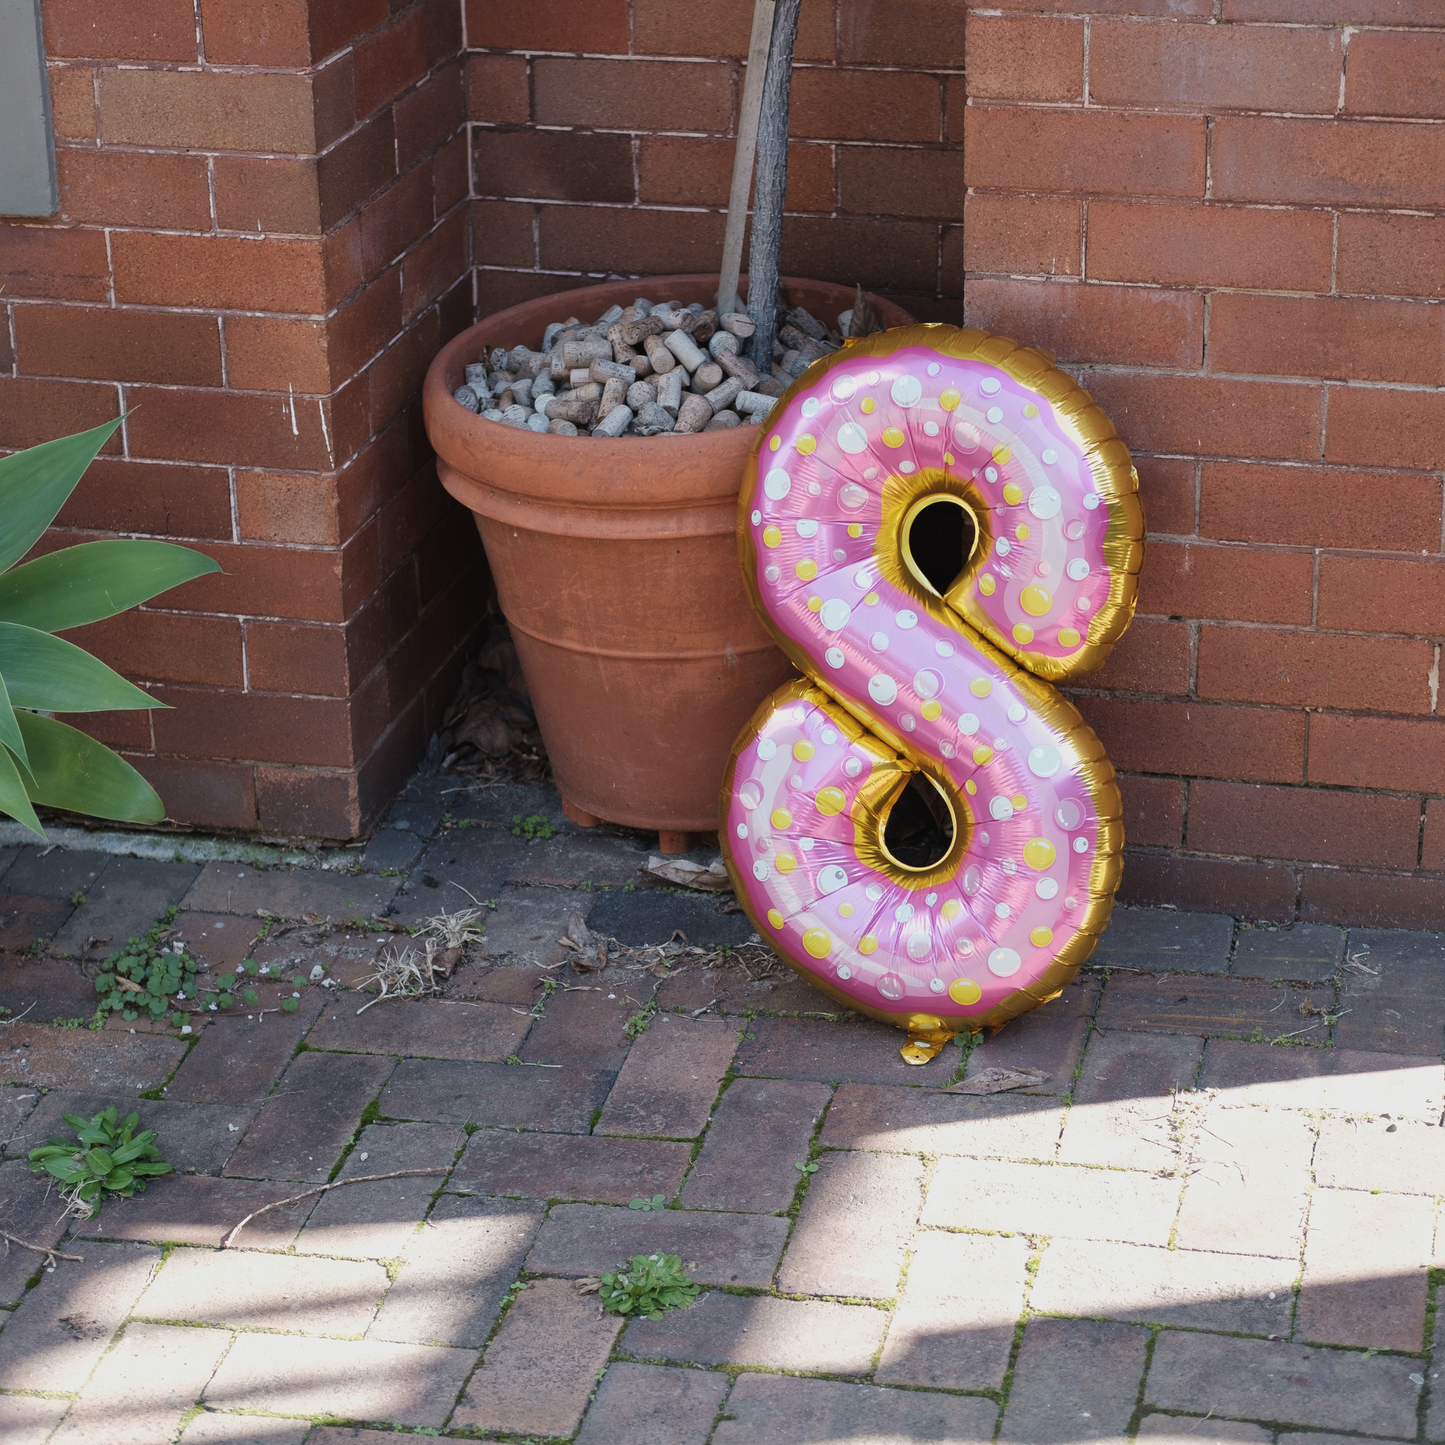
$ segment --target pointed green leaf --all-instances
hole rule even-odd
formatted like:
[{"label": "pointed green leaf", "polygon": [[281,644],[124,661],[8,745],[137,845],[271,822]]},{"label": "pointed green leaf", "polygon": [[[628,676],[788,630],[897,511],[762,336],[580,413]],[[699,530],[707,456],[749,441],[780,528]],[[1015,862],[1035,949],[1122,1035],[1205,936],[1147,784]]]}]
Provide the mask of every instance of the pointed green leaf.
[{"label": "pointed green leaf", "polygon": [[13,755],[5,747],[0,747],[0,813],[8,814],[43,839],[45,835],[32,806],[28,791]]},{"label": "pointed green leaf", "polygon": [[12,703],[18,707],[60,712],[82,712],[106,710],[155,708],[162,705],[75,644],[36,629],[0,621],[0,675],[5,679]]},{"label": "pointed green leaf", "polygon": [[113,616],[187,581],[220,570],[219,564],[196,550],[158,541],[118,539],[81,544],[35,559],[0,576],[0,619],[53,633]]},{"label": "pointed green leaf", "polygon": [[119,426],[121,417],[85,432],[62,438],[0,458],[0,573],[14,566],[46,530],[97,453]]},{"label": "pointed green leaf", "polygon": [[26,776],[26,791],[32,801],[97,817],[140,823],[158,823],[166,816],[164,806],[152,787],[134,768],[101,744],[66,724],[23,711],[16,713],[31,761]]},{"label": "pointed green leaf", "polygon": [[20,731],[3,677],[0,675],[0,744],[8,748],[17,755],[23,764],[27,761],[23,737]]}]

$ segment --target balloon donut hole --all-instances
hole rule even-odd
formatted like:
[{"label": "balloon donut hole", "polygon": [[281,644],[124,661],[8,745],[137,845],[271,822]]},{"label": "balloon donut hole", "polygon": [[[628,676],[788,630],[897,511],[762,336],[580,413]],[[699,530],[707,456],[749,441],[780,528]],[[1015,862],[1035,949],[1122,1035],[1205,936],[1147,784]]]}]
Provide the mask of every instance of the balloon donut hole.
[{"label": "balloon donut hole", "polygon": [[994,1029],[1058,995],[1093,949],[1109,918],[1120,875],[1123,832],[1115,773],[1095,735],[1053,685],[1099,668],[1131,621],[1144,549],[1144,520],[1130,455],[1106,416],[1048,354],[979,330],[927,324],[878,334],[814,364],[786,393],[761,429],[741,487],[738,534],[745,582],[763,624],[802,674],[765,700],[732,747],[721,794],[720,837],[738,898],[770,946],[812,984],[844,1006],[907,1030],[904,1059],[924,1064],[958,1033]]}]

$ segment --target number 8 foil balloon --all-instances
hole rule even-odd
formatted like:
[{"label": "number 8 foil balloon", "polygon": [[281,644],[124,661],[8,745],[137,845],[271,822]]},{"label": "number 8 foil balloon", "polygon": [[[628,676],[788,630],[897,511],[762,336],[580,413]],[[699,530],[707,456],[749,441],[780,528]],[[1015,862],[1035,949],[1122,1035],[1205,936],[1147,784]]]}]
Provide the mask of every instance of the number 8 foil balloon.
[{"label": "number 8 foil balloon", "polygon": [[[1121,867],[1123,829],[1114,772],[1094,734],[1051,684],[1098,668],[1131,620],[1143,550],[1143,517],[1129,453],[1098,406],[1045,353],[979,330],[927,325],[877,334],[814,364],[787,392],[761,429],[740,493],[739,548],[752,602],[777,642],[806,676],[767,698],[734,745],[723,785],[720,832],[737,895],[765,939],[809,981],[843,1005],[909,1030],[904,1058],[922,1064],[955,1033],[998,1026],[1057,995],[1092,950],[1109,917]],[[937,820],[932,857],[889,845],[890,812],[920,782]]]}]

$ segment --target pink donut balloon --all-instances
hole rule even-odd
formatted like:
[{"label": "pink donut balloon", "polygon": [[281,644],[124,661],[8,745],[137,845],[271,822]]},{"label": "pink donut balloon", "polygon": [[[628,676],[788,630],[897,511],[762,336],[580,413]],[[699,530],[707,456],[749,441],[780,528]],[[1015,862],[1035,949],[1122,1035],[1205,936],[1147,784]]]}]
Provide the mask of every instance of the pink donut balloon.
[{"label": "pink donut balloon", "polygon": [[[1060,993],[1107,924],[1121,868],[1122,821],[1115,775],[1096,736],[1049,683],[1098,668],[1131,620],[1143,550],[1143,518],[1129,454],[1103,413],[1048,354],[978,330],[919,325],[859,341],[808,368],[762,426],[740,494],[739,540],[745,578],[759,616],[805,677],[773,693],[734,744],[722,789],[720,835],[737,895],[762,934],[789,964],[837,1002],[908,1030],[904,1058],[922,1064],[955,1033],[998,1026]],[[911,793],[905,812],[932,824],[916,848],[890,830],[895,806]]]}]

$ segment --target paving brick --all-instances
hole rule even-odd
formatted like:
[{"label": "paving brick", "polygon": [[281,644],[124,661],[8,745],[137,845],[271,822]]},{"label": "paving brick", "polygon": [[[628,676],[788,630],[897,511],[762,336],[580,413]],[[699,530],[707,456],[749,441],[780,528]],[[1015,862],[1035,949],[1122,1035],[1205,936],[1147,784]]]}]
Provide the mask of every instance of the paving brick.
[{"label": "paving brick", "polygon": [[500,889],[496,908],[486,916],[486,935],[476,948],[483,957],[552,966],[564,960],[569,952],[557,940],[566,934],[569,918],[575,914],[586,921],[595,902],[595,895],[558,890],[509,887]]},{"label": "paving brick", "polygon": [[926,1231],[916,1236],[902,1300],[895,1311],[875,1378],[880,1383],[960,1390],[998,1389],[1007,1366],[1017,1321],[1021,1313],[1030,1247],[1021,1239]]},{"label": "paving brick", "polygon": [[765,1439],[771,1445],[811,1445],[818,1441],[876,1442],[880,1445],[908,1445],[926,1440],[944,1445],[982,1445],[992,1439],[998,1408],[988,1400],[876,1388],[872,1386],[748,1373],[741,1376],[728,1399],[727,1417],[714,1432],[712,1445],[749,1445]]},{"label": "paving brick", "polygon": [[1263,1341],[1166,1331],[1156,1341],[1147,1389],[1148,1401],[1156,1407],[1267,1421],[1319,1426],[1405,1437],[1415,1434],[1417,1389],[1407,1378],[1416,1365],[1414,1360],[1385,1357],[1366,1358],[1347,1352]]},{"label": "paving brick", "polygon": [[1362,1119],[1356,1118],[1327,1118],[1322,1122],[1314,1159],[1315,1178],[1322,1187],[1361,1188],[1406,1194],[1437,1195],[1445,1178],[1445,1131],[1435,1123],[1392,1122],[1387,1118]]},{"label": "paving brick", "polygon": [[482,1194],[625,1203],[639,1196],[674,1195],[687,1168],[692,1150],[687,1143],[504,1131],[489,1128],[473,1135],[450,1187]]},{"label": "paving brick", "polygon": [[1333,979],[1343,958],[1346,939],[1345,930],[1317,924],[1297,923],[1284,928],[1259,927],[1242,929],[1237,936],[1230,971],[1231,975],[1322,982]]},{"label": "paving brick", "polygon": [[57,1029],[18,1021],[7,1026],[0,1040],[0,1078],[51,1088],[78,1087],[131,1095],[156,1088],[168,1078],[187,1048],[184,1039],[103,1031]]},{"label": "paving brick", "polygon": [[936,1093],[920,1090],[845,1084],[838,1090],[819,1140],[824,1147],[895,1151],[907,1153],[988,1156],[1021,1159],[1048,1159],[1054,1156],[1063,1118],[1061,1106],[1055,1098],[1010,1094],[978,1097]]},{"label": "paving brick", "polygon": [[1047,1313],[1240,1333],[1287,1335],[1290,1325],[1297,1262],[1215,1252],[1171,1250],[1077,1240],[1057,1240],[1046,1249],[1030,1295],[1030,1309]]},{"label": "paving brick", "polygon": [[731,1380],[722,1373],[650,1366],[623,1362],[609,1366],[577,1436],[578,1445],[705,1445]]},{"label": "paving brick", "polygon": [[705,1284],[768,1288],[787,1234],[788,1221],[767,1216],[745,1216],[670,1209],[655,1213],[597,1205],[576,1204],[553,1207],[525,1264],[533,1272],[571,1276],[600,1274],[638,1253],[667,1252],[698,1263],[695,1281]]},{"label": "paving brick", "polygon": [[475,1429],[569,1437],[578,1426],[600,1371],[604,1368],[622,1323],[618,1317],[602,1314],[590,1297],[579,1296],[574,1287],[565,1280],[538,1280],[529,1285],[508,1314],[458,1407],[452,1424]]},{"label": "paving brick", "polygon": [[1388,1113],[1397,1118],[1438,1119],[1445,1104],[1445,1070],[1433,1061],[1346,1049],[1282,1048],[1212,1039],[1206,1046],[1202,1087],[1228,1090],[1230,1103],[1256,1103],[1293,1109],[1338,1110],[1350,1113]]},{"label": "paving brick", "polygon": [[658,1321],[632,1320],[620,1346],[626,1353],[642,1358],[715,1365],[749,1365],[820,1373],[861,1375],[868,1372],[889,1320],[886,1312],[865,1306],[818,1301],[797,1301],[764,1296],[742,1296],[712,1290],[697,1297],[690,1306],[671,1312]]},{"label": "paving brick", "polygon": [[[528,1063],[554,1063],[589,1069],[619,1070],[626,1058],[632,1043],[623,1032],[623,1025],[637,1010],[641,1001],[623,994],[613,997],[598,990],[553,993],[542,1017],[533,1026],[518,1054]],[[650,1026],[658,1029],[671,1026],[659,1017]]]},{"label": "paving brick", "polygon": [[536,1203],[446,1196],[438,1200],[424,1229],[409,1238],[397,1278],[368,1334],[370,1338],[403,1342],[452,1344],[478,1350],[483,1343],[540,1225],[543,1209]]},{"label": "paving brick", "polygon": [[530,1008],[541,996],[541,983],[552,975],[548,972],[529,967],[491,966],[481,961],[463,963],[459,968],[448,991],[449,995],[460,999],[504,1003]]},{"label": "paving brick", "polygon": [[[320,1198],[295,1244],[297,1252],[390,1260],[402,1254],[446,1176],[439,1174],[373,1182],[331,1191]],[[456,1125],[412,1124],[369,1124],[359,1136],[338,1177],[345,1179],[409,1169],[449,1169],[466,1136]]]},{"label": "paving brick", "polygon": [[387,1117],[547,1130],[566,1133],[587,1133],[595,1110],[601,1107],[614,1078],[611,1072],[442,1061],[403,1060],[381,1096],[380,1110]]},{"label": "paving brick", "polygon": [[1297,1259],[1310,1181],[1309,1171],[1316,1129],[1312,1120],[1292,1111],[1251,1107],[1223,1108],[1218,1100],[1207,1110],[1193,1145],[1192,1170],[1186,1183],[1176,1239],[1180,1249],[1255,1254]]},{"label": "paving brick", "polygon": [[736,1029],[723,1023],[669,1016],[667,1024],[651,1027],[635,1041],[607,1101],[595,1132],[602,1134],[626,1134],[693,1138],[705,1129],[723,1077],[738,1045]]},{"label": "paving brick", "polygon": [[1182,1149],[1187,1146],[1187,1101],[1182,1109],[1176,1091],[1192,1088],[1202,1054],[1202,1041],[1188,1036],[1150,1036],[1097,1032],[1092,1036],[1064,1126],[1058,1157],[1068,1162],[1163,1172],[1176,1170],[1183,1162]]},{"label": "paving brick", "polygon": [[37,1089],[20,1086],[0,1086],[0,1153],[7,1151],[13,1155],[25,1153],[31,1146],[25,1124],[42,1096]]},{"label": "paving brick", "polygon": [[766,1013],[830,1014],[836,1012],[837,1004],[795,974],[753,980],[741,966],[701,969],[690,969],[663,980],[658,987],[656,996],[662,1008],[690,1011],[710,1008],[721,1014]]},{"label": "paving brick", "polygon": [[1122,908],[1115,908],[1108,928],[1090,960],[1092,966],[1223,974],[1227,969],[1234,921],[1226,915]]},{"label": "paving brick", "polygon": [[294,1060],[227,1166],[227,1173],[236,1177],[288,1179],[324,1182],[358,1125],[364,1108],[376,1097],[394,1066],[389,1058],[305,1053]]},{"label": "paving brick", "polygon": [[308,1037],[308,1048],[429,1058],[500,1062],[516,1052],[532,1021],[503,1003],[465,1003],[434,1000],[396,1001],[369,1008],[359,1015],[348,1005],[322,1020]]},{"label": "paving brick", "polygon": [[41,946],[40,953],[62,926],[74,908],[68,899],[51,898],[7,892],[0,900],[0,947],[14,954],[24,954],[32,951],[38,942]]},{"label": "paving brick", "polygon": [[371,1262],[300,1258],[254,1251],[180,1249],[173,1251],[134,1311],[139,1317],[243,1328],[256,1328],[325,1335],[359,1336],[365,1331],[389,1282],[383,1267]]},{"label": "paving brick", "polygon": [[265,1099],[323,1006],[322,997],[304,995],[295,1014],[269,1014],[250,1020],[239,1016],[216,1021],[203,1031],[167,1086],[168,1098],[215,1104],[259,1104]]},{"label": "paving brick", "polygon": [[517,842],[505,828],[479,827],[463,829],[445,829],[429,845],[409,876],[407,896],[426,911],[434,912],[436,907],[455,908],[470,906],[466,893],[484,902],[499,896],[517,851]]},{"label": "paving brick", "polygon": [[1110,978],[1096,1019],[1101,1027],[1109,1029],[1154,1031],[1195,1035],[1260,1035],[1268,1039],[1290,1035],[1327,1042],[1328,1025],[1323,1016],[1333,1011],[1334,995],[1332,988],[1302,989],[1246,978],[1174,975],[1154,976],[1142,974]]},{"label": "paving brick", "polygon": [[[1273,1438],[1273,1432],[1262,1427],[1239,1422],[1217,1421],[1206,1418],[1201,1422],[1187,1416],[1150,1415],[1142,1421],[1136,1437],[1140,1441],[1149,1441],[1153,1445],[1267,1445]],[[1291,1436],[1292,1445],[1319,1438],[1307,1436]]]},{"label": "paving brick", "polygon": [[[44,1177],[31,1174],[25,1161],[15,1160],[0,1165],[0,1217],[7,1221],[7,1229],[32,1243],[49,1246],[59,1241],[65,1233],[68,1224]],[[41,1266],[40,1256],[6,1245],[0,1252],[0,1304],[7,1304],[20,1298],[29,1279]]]},{"label": "paving brick", "polygon": [[256,1111],[246,1106],[215,1106],[166,1101],[136,1100],[132,1106],[108,1093],[52,1090],[40,1101],[15,1146],[16,1151],[40,1146],[53,1134],[70,1132],[62,1117],[67,1112],[89,1119],[115,1102],[121,1118],[133,1111],[141,1115],[137,1130],[154,1129],[163,1143],[162,1152],[176,1172],[218,1173],[232,1154]]},{"label": "paving brick", "polygon": [[[80,1226],[77,1232],[106,1239],[205,1246],[218,1246],[229,1231],[256,1209],[299,1193],[293,1184],[241,1180],[184,1174],[164,1177],[150,1185],[144,1195],[112,1200],[89,1222]],[[315,1202],[310,1200],[263,1214],[239,1234],[235,1243],[246,1248],[286,1247],[292,1240]]]},{"label": "paving brick", "polygon": [[216,861],[208,863],[182,900],[182,908],[210,913],[252,915],[261,908],[289,919],[299,919],[310,912],[335,922],[375,917],[393,899],[399,882],[368,875],[350,875],[320,870],[268,870],[242,864]]},{"label": "paving brick", "polygon": [[233,916],[204,914],[191,912],[179,921],[173,941],[184,944],[187,952],[205,963],[214,972],[228,971],[248,957],[264,923],[260,920],[239,920]]},{"label": "paving brick", "polygon": [[735,1069],[743,1075],[858,1083],[927,1085],[944,1083],[957,1065],[957,1056],[945,1048],[935,1059],[922,1066],[909,1065],[899,1056],[899,1031],[870,1020],[849,1020],[837,1023],[800,1019],[754,1019],[739,1049]]},{"label": "paving brick", "polygon": [[646,946],[667,943],[679,929],[691,945],[707,948],[745,944],[754,937],[754,927],[745,914],[739,912],[723,913],[728,900],[709,895],[642,890],[628,893],[615,889],[600,895],[588,917],[591,930],[630,946]]},{"label": "paving brick", "polygon": [[408,831],[396,828],[386,828],[375,834],[362,856],[361,865],[364,871],[380,873],[389,870],[407,872],[425,849],[425,840]]},{"label": "paving brick", "polygon": [[8,1017],[14,1019],[25,1017],[30,1023],[50,1023],[57,1020],[90,1019],[96,1008],[96,991],[93,981],[85,977],[78,965],[51,959],[35,958],[0,963],[0,1006],[8,1010]]},{"label": "paving brick", "polygon": [[808,1081],[735,1079],[719,1102],[706,1138],[680,1198],[687,1208],[709,1208],[764,1213],[784,1211],[790,1206],[799,1182],[796,1164],[806,1159],[816,1124],[829,1099],[828,1087]]},{"label": "paving brick", "polygon": [[1098,981],[1087,978],[1069,985],[1060,997],[1012,1022],[998,1033],[981,1039],[969,1054],[966,1079],[989,1067],[1026,1067],[1043,1071],[1049,1079],[1029,1088],[1030,1093],[1062,1094],[1070,1090],[1087,1035],[1088,1021],[1098,1002]]},{"label": "paving brick", "polygon": [[[514,884],[572,888],[584,883],[619,886],[640,881],[639,874],[645,874],[650,852],[633,836],[613,836],[589,830],[581,834],[563,835],[522,844],[513,851],[514,861],[507,875],[507,881]],[[630,153],[627,159],[629,174],[628,200],[630,200]]]},{"label": "paving brick", "polygon": [[0,1399],[0,1433],[9,1445],[44,1445],[55,1426],[70,1406],[70,1400],[16,1395],[2,1395]]},{"label": "paving brick", "polygon": [[161,1258],[160,1250],[134,1245],[87,1244],[82,1264],[70,1264],[42,1276],[39,1284],[25,1295],[19,1309],[8,1318],[0,1342],[0,1387],[51,1392],[74,1392],[81,1388],[122,1322],[127,1318]]},{"label": "paving brick", "polygon": [[[307,1436],[308,1445],[351,1445],[395,1445],[387,1437],[396,1433],[391,1431],[376,1431],[350,1427],[322,1427]],[[269,1436],[264,1444],[269,1445]]]},{"label": "paving brick", "polygon": [[1084,1439],[1123,1439],[1133,1410],[1144,1365],[1147,1331],[1126,1325],[1036,1318],[1028,1322],[999,1439],[1037,1445]]},{"label": "paving brick", "polygon": [[1295,1335],[1301,1341],[1415,1351],[1421,1349],[1437,1212],[1434,1199],[1364,1191],[1368,1178],[1351,1189],[1317,1189],[1312,1197]]},{"label": "paving brick", "polygon": [[193,864],[121,857],[113,859],[99,879],[84,890],[85,899],[55,936],[54,948],[77,958],[87,954],[87,941],[92,938],[109,940],[112,948],[122,947],[128,938],[142,936],[157,920],[163,920],[167,907],[181,901],[201,871]]},{"label": "paving brick", "polygon": [[87,1445],[102,1438],[110,1445],[148,1445],[174,1437],[184,1416],[198,1398],[232,1338],[226,1331],[131,1323],[119,1343],[101,1361],[52,1439],[70,1445]]},{"label": "paving brick", "polygon": [[944,1158],[935,1169],[922,1215],[922,1224],[936,1227],[1088,1238],[1161,1245],[1167,1244],[1179,1196],[1178,1182],[1129,1171]]},{"label": "paving brick", "polygon": [[1343,1011],[1335,1034],[1340,1047],[1394,1053],[1439,1056],[1445,1046],[1441,1023],[1445,1023],[1445,935],[1404,931],[1353,929],[1344,970]]},{"label": "paving brick", "polygon": [[[912,1157],[859,1151],[827,1153],[819,1160],[819,1170],[812,1175],[779,1274],[779,1287],[787,1292],[884,1299],[897,1296],[900,1274],[917,1222],[922,1196],[923,1165]],[[848,1248],[838,1246],[846,1238]]]},{"label": "paving brick", "polygon": [[[309,1423],[251,1416],[204,1412],[191,1420],[181,1437],[185,1445],[301,1445],[307,1438]],[[342,1433],[323,1430],[310,1436],[311,1441],[320,1441],[324,1436]],[[383,1440],[379,1432],[366,1432]],[[358,1431],[354,1438],[365,1438]]]},{"label": "paving brick", "polygon": [[9,893],[69,900],[76,892],[86,892],[93,887],[113,860],[109,854],[84,850],[71,850],[61,847],[50,849],[32,845],[21,848],[5,875],[5,891]]},{"label": "paving brick", "polygon": [[242,1333],[204,1391],[206,1402],[217,1408],[294,1415],[324,1415],[434,1427],[442,1426],[475,1358],[473,1351],[371,1341],[352,1341]]}]

